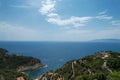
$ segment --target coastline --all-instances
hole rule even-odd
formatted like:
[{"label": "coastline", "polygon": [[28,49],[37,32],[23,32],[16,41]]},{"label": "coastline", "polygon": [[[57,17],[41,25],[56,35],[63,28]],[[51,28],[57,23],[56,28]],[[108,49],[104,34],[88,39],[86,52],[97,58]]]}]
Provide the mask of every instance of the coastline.
[{"label": "coastline", "polygon": [[47,65],[44,64],[38,63],[37,64],[30,66],[20,66],[18,70],[18,72],[23,72],[27,70],[33,70],[39,68],[43,68]]},{"label": "coastline", "polygon": [[43,75],[41,75],[37,77],[33,80],[38,80],[42,78]]},{"label": "coastline", "polygon": [[[35,78],[34,79],[34,80],[38,80],[42,78],[43,75],[40,75]],[[45,68],[49,65],[45,65],[41,68]]]}]

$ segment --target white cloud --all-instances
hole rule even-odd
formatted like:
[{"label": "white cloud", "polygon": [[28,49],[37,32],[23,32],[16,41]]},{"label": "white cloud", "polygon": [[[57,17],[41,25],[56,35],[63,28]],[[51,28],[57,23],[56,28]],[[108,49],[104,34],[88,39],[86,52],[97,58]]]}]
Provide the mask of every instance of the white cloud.
[{"label": "white cloud", "polygon": [[85,23],[89,21],[92,17],[75,17],[73,16],[69,19],[63,20],[59,18],[48,18],[48,22],[55,24],[57,24],[63,26],[71,25],[75,27],[84,26],[85,26]]},{"label": "white cloud", "polygon": [[[31,0],[31,2],[24,5],[15,5],[11,7],[25,8],[36,7],[38,8],[39,6],[39,12],[46,17],[46,20],[50,23],[62,26],[65,26],[66,30],[64,29],[58,32],[53,30],[52,29],[53,33],[47,32],[40,30],[35,30],[28,28],[23,27],[23,26],[11,24],[5,23],[0,23],[0,40],[29,40],[35,40],[52,41],[79,41],[84,40],[82,41],[89,40],[90,40],[98,38],[98,39],[105,38],[116,38],[120,37],[120,32],[119,34],[120,29],[116,28],[117,29],[98,30],[100,31],[93,29],[92,30],[93,26],[90,30],[83,30],[77,27],[85,26],[89,21],[94,20],[113,20],[113,17],[106,14],[107,12],[107,10],[100,12],[98,16],[81,16],[83,17],[75,16],[70,16],[69,18],[65,19],[60,15],[58,14],[55,8],[57,1],[58,0],[39,0],[39,2],[37,3],[32,3],[35,1]],[[115,20],[117,21],[111,21],[112,25],[116,26],[120,26],[120,20]],[[41,1],[41,4],[38,4],[40,3]],[[36,4],[38,5],[35,5]]]},{"label": "white cloud", "polygon": [[45,15],[48,22],[54,24],[56,24],[62,26],[71,26],[76,27],[85,26],[86,23],[91,19],[93,18],[91,17],[79,17],[73,16],[67,19],[60,19],[62,18],[59,14],[55,12],[56,9],[55,8],[57,0],[42,0],[41,2],[42,6],[40,7],[39,12],[43,15]]},{"label": "white cloud", "polygon": [[120,20],[115,20],[111,22],[113,26],[120,26]]},{"label": "white cloud", "polygon": [[60,16],[56,13],[51,13],[47,15],[47,16],[51,18],[55,17],[56,18],[60,18]]},{"label": "white cloud", "polygon": [[114,18],[111,16],[106,15],[106,14],[108,10],[107,9],[105,10],[101,12],[100,11],[98,16],[96,16],[97,19],[102,20],[110,20]]},{"label": "white cloud", "polygon": [[99,12],[99,15],[103,15],[107,13],[108,10],[107,9],[101,12]]},{"label": "white cloud", "polygon": [[36,1],[30,0],[25,1],[28,2],[21,5],[12,5],[12,7],[25,8],[37,7],[38,8],[39,6],[39,10],[38,11],[43,15],[46,17],[46,21],[48,21],[50,23],[55,24],[61,26],[70,26],[75,28],[77,27],[86,26],[86,25],[89,21],[93,19],[104,20],[110,20],[114,17],[110,16],[106,15],[106,14],[108,10],[107,9],[101,12],[100,12],[98,16],[92,16],[94,17],[90,16],[80,16],[82,17],[74,16],[70,16],[69,18],[65,19],[60,15],[58,14],[56,8],[55,8],[58,1],[62,1],[60,0],[34,0]]},{"label": "white cloud", "polygon": [[56,8],[55,7],[57,3],[57,0],[42,0],[41,2],[41,6],[39,10],[39,11],[42,15],[46,16],[46,20],[50,23],[55,24],[61,26],[71,26],[76,28],[77,27],[86,26],[86,25],[89,21],[93,19],[104,20],[110,20],[114,17],[110,16],[106,15],[106,14],[108,10],[105,10],[99,13],[99,15],[94,17],[90,16],[84,16],[80,17],[76,16],[70,16],[70,18],[64,19],[63,19],[61,15],[60,15],[56,12]]},{"label": "white cloud", "polygon": [[95,17],[98,19],[103,20],[110,20],[114,17],[106,15],[105,15],[100,15]]},{"label": "white cloud", "polygon": [[55,10],[56,0],[42,0],[41,2],[41,6],[42,5],[40,9],[39,8],[40,13],[44,15],[49,14],[53,11]]}]

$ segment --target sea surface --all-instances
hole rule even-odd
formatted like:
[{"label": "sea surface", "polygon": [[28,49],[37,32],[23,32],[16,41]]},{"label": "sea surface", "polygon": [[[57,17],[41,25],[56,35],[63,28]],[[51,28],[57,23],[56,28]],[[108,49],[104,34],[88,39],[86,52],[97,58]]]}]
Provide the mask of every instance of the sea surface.
[{"label": "sea surface", "polygon": [[120,52],[120,43],[118,42],[114,43],[116,42],[110,42],[112,43],[108,42],[0,42],[0,48],[6,48],[9,52],[11,54],[17,54],[27,56],[32,56],[40,59],[42,62],[43,63],[47,65],[47,67],[39,69],[26,71],[32,78],[34,78],[38,76],[43,74],[48,71],[57,69],[59,68],[68,61],[70,60],[82,58],[82,57],[93,54],[100,51],[106,51],[110,50],[118,52]]}]

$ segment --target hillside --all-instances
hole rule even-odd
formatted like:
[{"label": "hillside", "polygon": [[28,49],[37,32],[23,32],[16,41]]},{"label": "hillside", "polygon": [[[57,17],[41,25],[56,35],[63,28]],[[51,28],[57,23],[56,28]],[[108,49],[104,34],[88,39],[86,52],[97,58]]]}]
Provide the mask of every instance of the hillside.
[{"label": "hillside", "polygon": [[18,78],[21,77],[26,80],[32,80],[26,75],[28,74],[23,73],[24,70],[33,69],[40,67],[44,66],[43,65],[39,59],[31,57],[22,56],[14,54],[12,54],[10,55],[6,49],[0,48],[0,80],[16,80],[17,78],[18,76]]},{"label": "hillside", "polygon": [[70,61],[63,65],[60,69],[53,71],[48,72],[40,77],[39,80],[119,80],[120,78],[120,53],[116,52],[108,51],[104,52],[100,52],[96,54],[84,57],[85,58]]}]

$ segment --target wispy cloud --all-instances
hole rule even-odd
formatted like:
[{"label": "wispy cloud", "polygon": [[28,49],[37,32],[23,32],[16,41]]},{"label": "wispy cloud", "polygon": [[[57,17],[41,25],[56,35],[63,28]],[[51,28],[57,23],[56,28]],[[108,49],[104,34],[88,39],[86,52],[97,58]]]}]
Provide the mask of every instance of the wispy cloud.
[{"label": "wispy cloud", "polygon": [[58,34],[55,36],[58,42],[59,40],[64,41],[87,41],[95,39],[99,39],[110,38],[119,38],[120,32],[119,34],[120,29],[111,29],[97,30],[86,30],[82,29],[84,30],[80,29],[69,29],[71,30],[67,30],[61,33],[62,34]]},{"label": "wispy cloud", "polygon": [[98,16],[96,16],[97,19],[104,20],[110,20],[114,18],[111,16],[109,16],[106,14],[108,10],[107,9],[105,10],[101,12],[100,11]]},{"label": "wispy cloud", "polygon": [[111,22],[113,26],[120,26],[120,20],[115,20]]},{"label": "wispy cloud", "polygon": [[58,1],[56,0],[42,0],[41,2],[41,6],[39,10],[39,11],[42,15],[46,16],[46,20],[50,23],[55,24],[61,26],[71,26],[76,28],[77,27],[86,26],[86,24],[90,21],[95,19],[102,20],[112,20],[113,18],[113,16],[111,16],[107,15],[107,11],[109,11],[107,9],[103,11],[98,13],[98,16],[80,16],[82,17],[76,16],[70,16],[70,18],[65,19],[64,20],[62,16],[58,14],[56,8],[55,8]]},{"label": "wispy cloud", "polygon": [[31,8],[31,6],[29,5],[9,5],[10,7],[19,8]]},{"label": "wispy cloud", "polygon": [[110,20],[114,17],[106,15],[105,15],[100,15],[95,17],[98,19],[103,20]]},{"label": "wispy cloud", "polygon": [[75,15],[68,17],[70,18],[65,18],[61,17],[64,15],[60,15],[57,13],[56,6],[59,1],[62,1],[60,0],[34,0],[36,1],[31,0],[27,0],[24,4],[18,5],[11,5],[11,7],[21,8],[30,9],[33,7],[39,8],[38,9],[38,10],[41,14],[42,15],[46,17],[46,19],[45,17],[46,21],[52,24],[55,24],[61,26],[70,26],[75,28],[83,26],[87,26],[85,25],[90,21],[95,19],[100,20],[112,20],[113,18],[113,16],[111,16],[107,15],[107,11],[108,11],[107,9],[98,13],[98,16],[73,16]]},{"label": "wispy cloud", "polygon": [[96,32],[96,34],[93,34],[94,38],[100,39],[109,38],[114,38],[112,39],[117,38],[119,39],[120,33],[119,34],[120,28],[116,29],[118,28],[114,29],[116,28],[112,29],[107,29],[100,31]]},{"label": "wispy cloud", "polygon": [[28,9],[35,8],[39,8],[40,6],[40,0],[33,0],[35,1],[31,0],[26,0],[22,1],[24,0],[18,1],[16,0],[16,4],[12,4],[8,5],[11,7],[18,8]]},{"label": "wispy cloud", "polygon": [[0,22],[0,40],[13,40],[26,41],[24,40],[29,41],[40,41],[38,40],[47,41],[85,41],[94,39],[109,38],[119,38],[120,32],[119,34],[120,28],[108,29],[96,31],[97,30],[91,30],[77,29],[63,30],[59,32],[56,32],[56,34],[49,34],[49,32],[38,30],[38,31],[34,29],[26,28],[19,25],[10,24],[5,22]]},{"label": "wispy cloud", "polygon": [[57,2],[57,0],[42,0],[41,2],[42,6],[40,7],[39,12],[43,15],[45,15],[48,22],[54,24],[56,24],[62,26],[71,26],[76,27],[85,26],[86,23],[91,19],[93,18],[88,16],[83,17],[71,16],[70,18],[66,19],[62,19],[61,15],[59,15],[59,14],[54,11],[56,11],[55,7]]},{"label": "wispy cloud", "polygon": [[76,27],[85,26],[85,22],[86,24],[90,19],[91,21],[92,17],[77,17],[73,16],[68,19],[65,19],[63,20],[59,18],[55,18],[55,17],[48,18],[48,22],[59,25],[64,26],[72,25],[72,26]]},{"label": "wispy cloud", "polygon": [[99,16],[100,15],[106,14],[108,10],[107,9],[101,12],[99,12]]},{"label": "wispy cloud", "polygon": [[10,24],[5,22],[0,22],[0,40],[29,40],[27,41],[32,40],[38,40],[43,38],[44,37],[38,35],[44,35],[45,37],[45,32],[34,30],[35,29],[26,28],[22,26],[14,24]]}]

